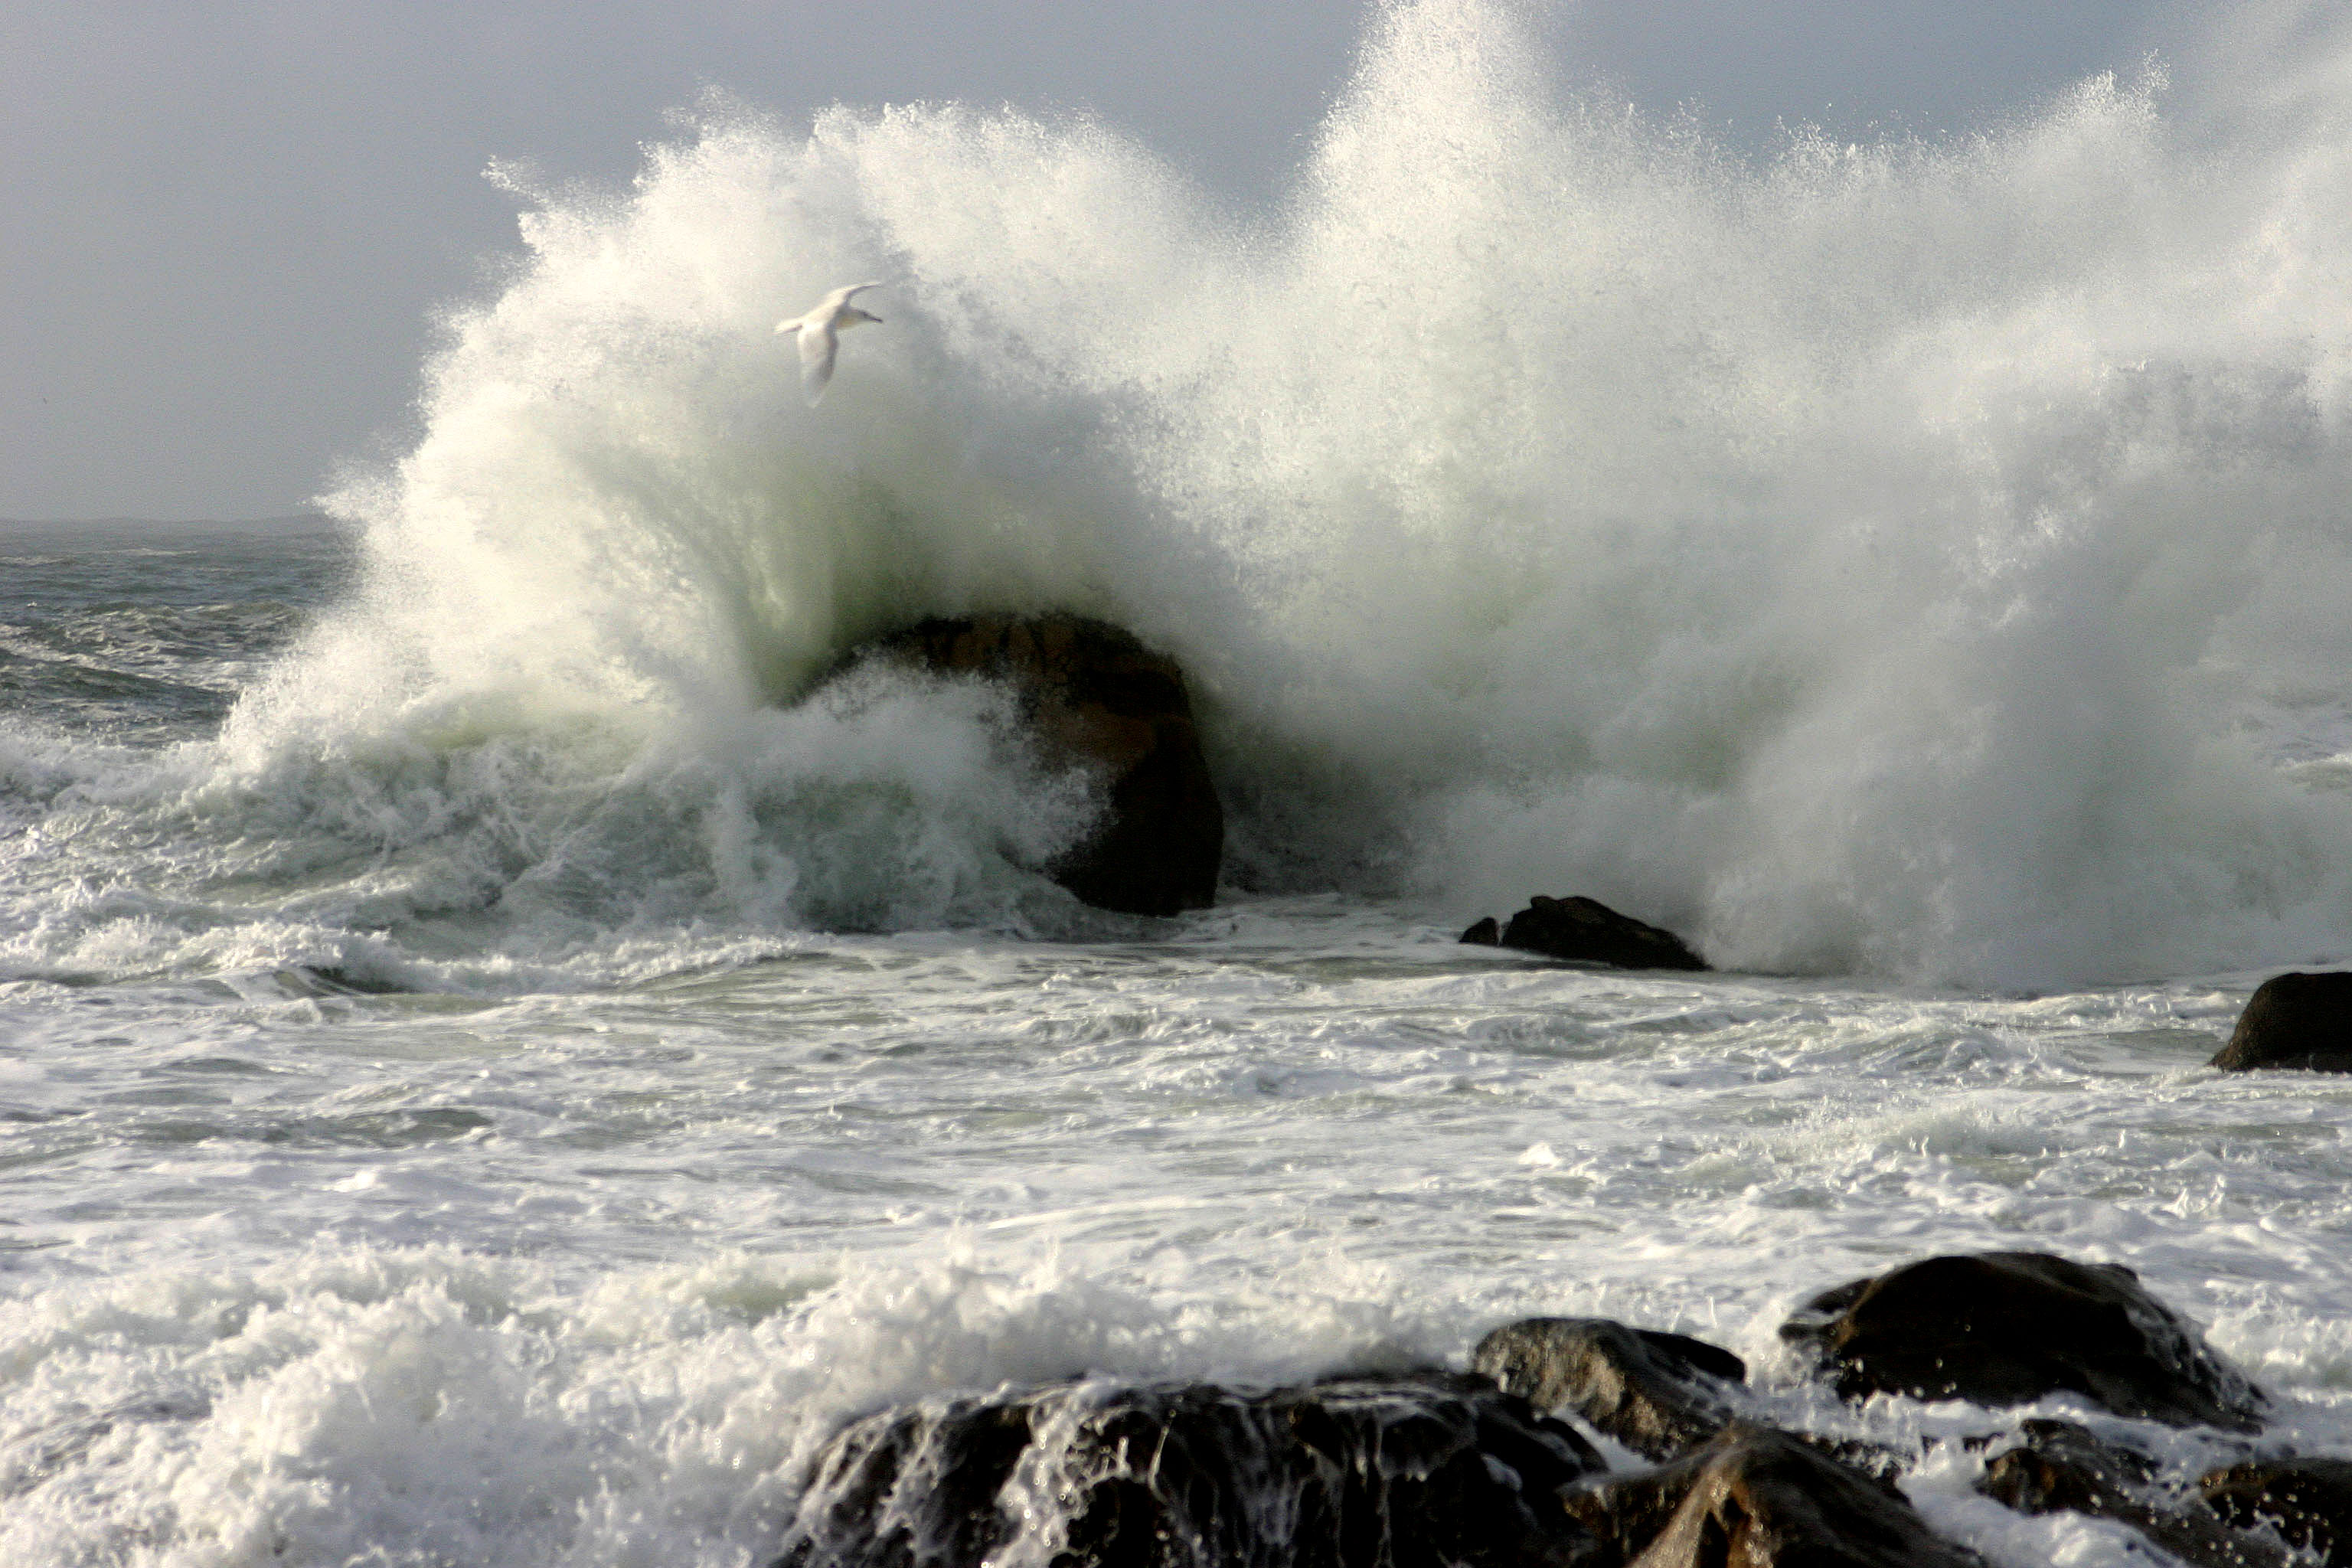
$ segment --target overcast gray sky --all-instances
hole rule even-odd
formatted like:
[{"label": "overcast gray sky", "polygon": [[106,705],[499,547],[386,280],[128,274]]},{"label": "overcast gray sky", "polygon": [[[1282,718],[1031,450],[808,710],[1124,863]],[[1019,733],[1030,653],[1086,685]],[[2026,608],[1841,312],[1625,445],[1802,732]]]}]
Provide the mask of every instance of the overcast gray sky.
[{"label": "overcast gray sky", "polygon": [[[403,445],[431,310],[483,287],[484,260],[516,249],[513,201],[480,178],[490,158],[527,160],[553,174],[625,179],[667,109],[691,102],[707,83],[794,116],[825,104],[946,99],[1095,110],[1214,186],[1254,199],[1277,188],[1348,73],[1365,10],[1360,0],[1188,0],[1129,6],[1039,0],[4,0],[0,26],[0,517],[256,517],[301,510],[337,459]],[[1653,110],[1696,100],[1733,142],[1761,142],[1776,120],[1812,120],[1852,135],[1891,122],[1929,134],[1999,119],[2101,68],[2134,73],[2148,48],[2171,47],[2161,0],[1585,0],[1556,6],[1550,33],[1570,82],[1604,79]]]}]

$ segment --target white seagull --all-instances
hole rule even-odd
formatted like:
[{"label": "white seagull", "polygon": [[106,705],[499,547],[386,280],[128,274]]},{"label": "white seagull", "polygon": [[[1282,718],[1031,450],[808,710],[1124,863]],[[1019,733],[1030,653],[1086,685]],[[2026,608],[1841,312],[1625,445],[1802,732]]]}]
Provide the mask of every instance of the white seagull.
[{"label": "white seagull", "polygon": [[837,352],[839,332],[857,324],[868,322],[879,323],[883,320],[851,304],[852,298],[859,292],[882,286],[879,282],[867,282],[835,289],[804,315],[778,322],[776,333],[797,333],[804,395],[811,407],[819,404],[833,374]]}]

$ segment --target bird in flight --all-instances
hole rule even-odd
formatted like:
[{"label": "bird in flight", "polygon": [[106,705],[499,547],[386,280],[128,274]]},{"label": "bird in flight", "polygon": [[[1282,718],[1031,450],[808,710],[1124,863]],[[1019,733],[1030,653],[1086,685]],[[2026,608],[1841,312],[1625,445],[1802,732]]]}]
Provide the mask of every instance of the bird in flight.
[{"label": "bird in flight", "polygon": [[835,288],[804,315],[778,322],[776,333],[797,333],[803,389],[807,403],[814,407],[821,400],[833,374],[837,353],[839,332],[862,322],[880,323],[881,319],[850,303],[855,294],[882,286],[877,281]]}]

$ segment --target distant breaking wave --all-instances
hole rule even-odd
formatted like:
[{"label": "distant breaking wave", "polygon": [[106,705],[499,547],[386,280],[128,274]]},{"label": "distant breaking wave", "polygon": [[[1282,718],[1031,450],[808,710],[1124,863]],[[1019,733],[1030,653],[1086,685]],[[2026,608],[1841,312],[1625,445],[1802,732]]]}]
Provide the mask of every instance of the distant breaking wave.
[{"label": "distant breaking wave", "polygon": [[[885,683],[810,712],[774,711],[854,640],[934,612],[1060,606],[1109,617],[1178,655],[1192,672],[1234,821],[1231,876],[1244,888],[1410,897],[1451,919],[1581,890],[1690,932],[1718,963],[2029,986],[2352,952],[2352,49],[2192,141],[2166,118],[2164,83],[2090,79],[2028,121],[1950,142],[1849,146],[1800,133],[1766,163],[1554,87],[1507,5],[1428,0],[1385,9],[1291,195],[1270,212],[1223,208],[1109,128],[949,106],[824,111],[809,135],[720,103],[616,195],[526,191],[525,255],[496,299],[455,313],[424,378],[424,437],[397,464],[350,476],[331,507],[366,531],[364,590],[237,707],[215,752],[164,790],[208,873],[286,881],[310,930],[391,931],[461,913],[518,953],[609,952],[766,928],[982,921],[1088,930],[1032,868],[1086,826],[1085,783],[1044,773],[981,689]],[[886,326],[852,340],[826,405],[806,409],[774,321],[841,281],[887,278]],[[289,843],[366,845],[346,873]]]}]

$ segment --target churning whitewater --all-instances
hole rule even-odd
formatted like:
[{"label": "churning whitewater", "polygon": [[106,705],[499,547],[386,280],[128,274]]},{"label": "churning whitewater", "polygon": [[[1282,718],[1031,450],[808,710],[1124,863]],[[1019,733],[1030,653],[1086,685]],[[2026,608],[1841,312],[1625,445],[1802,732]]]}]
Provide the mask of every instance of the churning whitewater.
[{"label": "churning whitewater", "polygon": [[[2294,1441],[2352,1453],[2347,1091],[2289,1074],[2225,1080],[2201,1068],[2261,973],[2352,952],[2352,36],[2084,84],[2032,117],[1964,138],[1846,145],[1801,130],[1759,156],[1554,83],[1519,12],[1486,0],[1401,0],[1374,15],[1357,73],[1278,205],[1226,205],[1108,126],[949,105],[824,110],[810,129],[715,100],[622,192],[514,188],[525,245],[492,296],[448,313],[405,457],[341,476],[323,522],[266,531],[0,531],[0,1561],[68,1564],[764,1564],[824,1437],[881,1403],[1084,1373],[1270,1379],[1462,1354],[1510,1314],[1592,1310],[1730,1343],[1805,1400],[1771,1330],[1806,1292],[1927,1251],[2012,1245],[2129,1263],[2273,1394]],[[1167,922],[1087,909],[1043,873],[1101,818],[1099,786],[1032,747],[992,684],[871,670],[803,700],[853,645],[935,615],[1048,609],[1112,621],[1184,665],[1230,826],[1222,907]],[[1541,893],[1585,893],[1687,935],[1725,976],[1605,975],[1454,944],[1461,925]],[[2126,1562],[2121,1526],[2011,1514],[1973,1493],[1958,1456],[1911,1485],[1930,1521],[2009,1568]],[[848,338],[814,407],[777,319],[867,277],[887,323]],[[2214,1457],[2209,1436],[2164,1438],[2183,1472]]]}]

